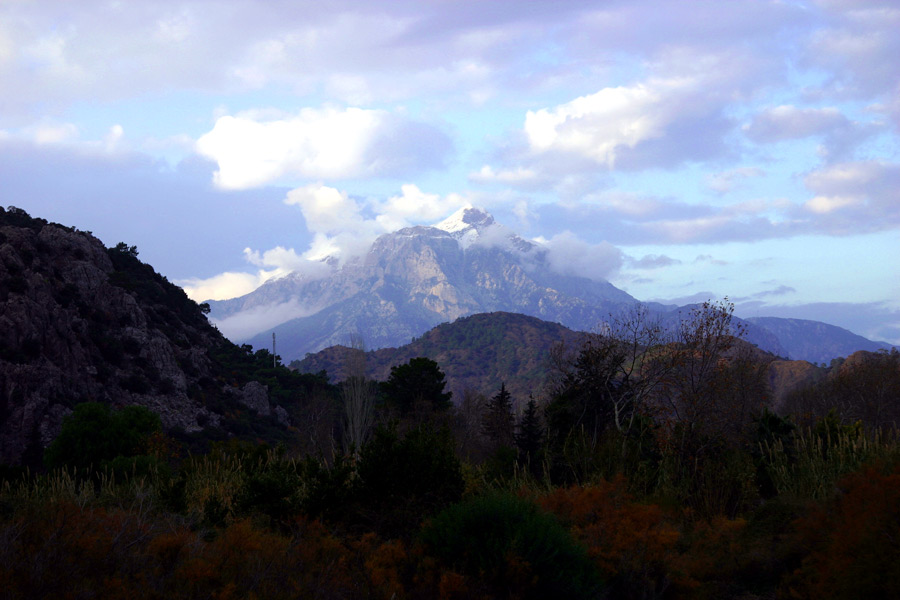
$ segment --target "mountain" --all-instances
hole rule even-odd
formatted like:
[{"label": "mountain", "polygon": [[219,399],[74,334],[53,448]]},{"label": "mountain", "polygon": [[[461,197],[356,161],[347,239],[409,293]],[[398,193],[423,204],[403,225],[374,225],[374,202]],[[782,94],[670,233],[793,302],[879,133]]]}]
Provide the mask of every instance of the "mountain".
[{"label": "mountain", "polygon": [[[467,390],[489,396],[495,394],[502,382],[517,402],[525,402],[531,395],[540,400],[544,395],[548,376],[551,371],[551,349],[560,342],[568,349],[578,348],[586,335],[558,324],[515,313],[495,312],[463,317],[452,323],[441,324],[409,343],[396,348],[383,348],[366,352],[366,374],[371,379],[383,381],[389,377],[391,366],[407,363],[413,357],[427,357],[437,362],[446,376],[448,389],[453,392],[454,402],[459,403]],[[778,409],[786,396],[791,392],[811,385],[825,378],[827,371],[806,361],[780,359],[745,342],[738,342],[737,346],[744,346],[756,360],[766,365],[766,381],[770,390],[772,407]],[[294,362],[289,366],[303,373],[319,373],[324,370],[332,382],[342,381],[346,377],[345,366],[351,349],[344,346],[332,346]]]},{"label": "mountain", "polygon": [[[340,263],[334,258],[321,262],[315,273],[296,273],[268,282],[250,294],[226,301],[210,302],[212,320],[233,339],[245,341],[258,348],[269,348],[276,333],[278,353],[288,362],[330,346],[348,344],[351,335],[360,334],[369,348],[397,347],[439,324],[477,313],[514,312],[554,322],[577,331],[591,331],[612,316],[640,302],[606,281],[598,281],[566,273],[567,266],[545,246],[520,237],[479,208],[465,207],[436,225],[411,227],[379,236],[366,255]],[[733,321],[744,329],[744,338],[764,350],[783,357],[823,363],[859,350],[883,346],[824,323],[767,317]],[[674,326],[694,307],[645,303],[662,322]]]},{"label": "mountain", "polygon": [[[496,312],[477,314],[439,325],[413,341],[398,348],[384,348],[366,352],[366,372],[371,379],[383,381],[389,377],[391,367],[421,356],[435,360],[447,377],[448,389],[453,392],[455,402],[459,402],[465,390],[471,390],[491,397],[503,382],[515,399],[526,401],[530,394],[540,397],[550,366],[550,353],[553,346],[559,343],[576,348],[584,335],[558,324],[515,313]],[[344,368],[349,347],[333,346],[294,362],[290,366],[304,373],[327,372],[332,381],[342,381],[345,377]]]},{"label": "mountain", "polygon": [[78,403],[96,400],[113,406],[142,405],[159,414],[165,431],[183,436],[201,435],[220,439],[234,435],[267,437],[273,441],[287,438],[293,399],[276,394],[286,385],[316,385],[297,374],[293,383],[277,384],[275,373],[267,373],[260,366],[271,367],[273,358],[236,347],[208,323],[202,307],[137,258],[137,249],[121,244],[109,249],[89,233],[32,217],[19,208],[0,209],[0,463],[40,465],[43,449],[58,434],[63,417]]},{"label": "mountain", "polygon": [[844,357],[861,350],[873,352],[882,349],[890,350],[893,346],[887,343],[873,341],[836,326],[817,321],[788,318],[766,317],[753,317],[745,320],[771,331],[778,338],[785,351],[785,356],[794,359],[800,359],[815,363],[828,363],[835,358]]},{"label": "mountain", "polygon": [[295,274],[265,284],[253,293],[233,300],[210,303],[215,322],[226,331],[235,323],[274,314],[292,306],[301,315],[247,338],[255,347],[269,347],[273,332],[277,333],[278,353],[288,361],[333,345],[347,343],[351,334],[361,334],[370,348],[397,346],[439,324],[472,314],[498,311],[517,312],[583,330],[591,330],[611,314],[638,303],[634,298],[607,282],[557,273],[544,246],[525,240],[498,223],[485,211],[467,206],[434,227],[416,226],[379,236],[367,254],[339,266],[331,263],[324,278]]}]

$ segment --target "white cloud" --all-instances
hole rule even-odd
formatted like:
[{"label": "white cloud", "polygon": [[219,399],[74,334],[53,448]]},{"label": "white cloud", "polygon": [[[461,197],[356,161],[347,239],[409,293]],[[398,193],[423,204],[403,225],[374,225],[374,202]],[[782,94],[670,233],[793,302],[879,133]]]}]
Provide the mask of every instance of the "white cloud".
[{"label": "white cloud", "polygon": [[77,139],[79,134],[78,129],[74,124],[68,123],[58,124],[44,123],[26,129],[25,134],[38,145],[57,145],[72,142]]},{"label": "white cloud", "polygon": [[596,280],[606,280],[614,274],[621,268],[624,259],[621,251],[611,244],[604,242],[597,244],[591,244],[582,240],[568,230],[549,239],[536,240],[547,248],[546,259],[551,269],[563,275],[574,275]]},{"label": "white cloud", "polygon": [[393,231],[417,223],[429,223],[437,221],[459,208],[470,204],[468,200],[457,194],[450,194],[443,196],[422,192],[415,184],[406,184],[401,186],[401,194],[388,198],[386,202],[375,203],[374,209],[379,213],[375,220],[387,231]]},{"label": "white cloud", "polygon": [[804,208],[810,212],[825,217],[835,213],[835,219],[826,219],[820,223],[824,230],[840,234],[865,232],[900,226],[900,164],[877,161],[859,161],[838,164],[810,173],[804,180],[807,187],[817,195],[804,204]]},{"label": "white cloud", "polygon": [[496,170],[489,165],[484,165],[480,170],[469,175],[469,180],[482,183],[501,183],[513,185],[521,185],[531,183],[537,179],[538,175],[536,171],[532,169],[522,167],[518,167],[513,169],[502,169]]},{"label": "white cloud", "polygon": [[270,183],[282,179],[338,179],[389,175],[435,167],[442,163],[444,155],[449,149],[449,141],[438,130],[380,110],[326,107],[321,109],[306,108],[294,115],[273,115],[258,111],[220,116],[212,130],[197,139],[196,149],[199,154],[215,161],[219,167],[214,176],[215,184],[225,189],[245,189]]},{"label": "white cloud", "polygon": [[522,132],[527,146],[522,157],[530,168],[538,168],[549,173],[563,174],[596,172],[597,165],[618,171],[674,166],[688,161],[725,158],[729,153],[726,137],[734,127],[727,109],[751,91],[758,71],[762,69],[757,58],[745,52],[710,53],[688,47],[663,50],[657,60],[643,65],[650,74],[631,84],[605,88],[554,107],[527,111]]},{"label": "white cloud", "polygon": [[821,214],[827,214],[846,207],[860,204],[863,200],[859,197],[835,196],[816,196],[804,204],[804,207],[814,213]]},{"label": "white cloud", "polygon": [[320,184],[313,184],[307,186],[296,188],[290,191],[284,201],[286,204],[299,206],[302,212],[308,228],[311,232],[322,233],[333,233],[350,228],[362,221],[358,204],[345,193],[337,189]]},{"label": "white cloud", "polygon": [[188,297],[198,302],[209,300],[223,300],[244,295],[258,288],[267,278],[263,272],[255,274],[239,272],[226,272],[209,278],[193,278],[178,280],[174,282],[183,288]]},{"label": "white cloud", "polygon": [[304,109],[296,116],[279,119],[265,119],[251,113],[220,117],[211,131],[198,139],[196,148],[200,154],[217,161],[219,168],[215,175],[216,184],[227,189],[244,189],[268,183],[288,174],[310,178],[339,178],[374,174],[367,155],[386,120],[386,112],[352,108],[341,110],[327,108],[322,110]]},{"label": "white cloud", "polygon": [[240,312],[220,320],[211,319],[212,323],[216,325],[223,334],[231,340],[239,342],[247,339],[262,331],[276,326],[289,320],[315,314],[322,307],[308,307],[303,305],[296,299],[292,299],[286,302],[281,303],[257,306]]},{"label": "white cloud", "polygon": [[630,87],[606,88],[592,95],[580,97],[554,108],[528,112],[525,119],[524,130],[532,150],[539,153],[554,150],[582,155],[610,168],[614,166],[617,153],[622,146],[632,148],[642,141],[661,136],[667,121],[671,116],[665,114],[663,103],[667,92],[675,92],[687,84],[683,81],[675,80],[670,82],[658,81],[650,85],[640,84]]}]

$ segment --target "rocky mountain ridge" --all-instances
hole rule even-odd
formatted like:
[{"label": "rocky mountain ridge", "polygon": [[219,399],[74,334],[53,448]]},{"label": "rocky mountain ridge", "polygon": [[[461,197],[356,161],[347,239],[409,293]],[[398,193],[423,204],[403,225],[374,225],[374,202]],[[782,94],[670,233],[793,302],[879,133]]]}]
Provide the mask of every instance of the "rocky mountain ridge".
[{"label": "rocky mountain ridge", "polygon": [[367,254],[340,267],[334,266],[327,277],[316,279],[301,275],[287,277],[267,283],[249,295],[229,301],[211,302],[213,318],[227,334],[229,324],[255,310],[271,310],[294,303],[299,310],[311,313],[287,321],[247,339],[253,346],[266,347],[273,331],[277,334],[279,354],[290,360],[332,345],[347,343],[351,334],[360,334],[372,348],[397,346],[441,323],[472,314],[497,311],[517,312],[580,329],[590,329],[609,315],[638,302],[634,298],[606,282],[556,273],[548,262],[547,249],[521,238],[497,223],[486,212],[468,206],[435,227],[415,226],[380,236]]},{"label": "rocky mountain ridge", "polygon": [[189,433],[224,426],[228,410],[245,410],[256,417],[288,423],[285,409],[272,405],[265,384],[224,375],[219,356],[242,353],[208,323],[202,309],[179,289],[137,258],[137,249],[123,244],[108,249],[90,233],[32,217],[19,208],[0,209],[0,463],[39,464],[43,448],[58,434],[62,419],[77,402],[98,401],[115,406],[142,405],[159,414],[165,430]]}]

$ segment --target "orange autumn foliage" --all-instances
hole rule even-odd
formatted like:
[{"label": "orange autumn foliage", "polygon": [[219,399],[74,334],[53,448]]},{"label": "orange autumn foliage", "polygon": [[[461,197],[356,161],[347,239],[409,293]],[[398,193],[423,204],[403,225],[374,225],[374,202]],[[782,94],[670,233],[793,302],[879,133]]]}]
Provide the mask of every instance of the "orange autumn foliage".
[{"label": "orange autumn foliage", "polygon": [[815,507],[795,524],[801,543],[808,553],[801,565],[782,585],[784,597],[801,599],[900,598],[900,464],[889,473],[872,466],[844,477],[838,484],[839,493],[829,502]]},{"label": "orange autumn foliage", "polygon": [[668,584],[668,566],[672,559],[679,532],[665,520],[662,510],[656,505],[636,503],[628,492],[625,480],[618,476],[616,479],[585,487],[560,488],[540,498],[539,503],[545,509],[555,514],[569,527],[576,539],[586,546],[590,555],[607,578],[618,581],[620,590],[639,588],[660,593]]}]

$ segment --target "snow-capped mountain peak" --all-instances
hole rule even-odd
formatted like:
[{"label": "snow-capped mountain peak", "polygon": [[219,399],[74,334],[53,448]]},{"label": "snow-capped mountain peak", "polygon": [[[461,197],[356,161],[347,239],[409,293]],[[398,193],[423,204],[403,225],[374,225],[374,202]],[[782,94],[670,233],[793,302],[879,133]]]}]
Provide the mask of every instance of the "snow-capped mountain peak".
[{"label": "snow-capped mountain peak", "polygon": [[487,227],[495,223],[494,218],[488,213],[482,209],[468,205],[461,208],[447,218],[432,227],[451,233],[455,233],[464,231],[468,229],[474,229],[479,230]]},{"label": "snow-capped mountain peak", "polygon": [[499,227],[491,215],[482,209],[468,205],[461,208],[442,221],[431,227],[450,233],[459,243],[462,248],[466,249],[474,243],[490,228]]}]

